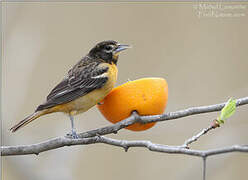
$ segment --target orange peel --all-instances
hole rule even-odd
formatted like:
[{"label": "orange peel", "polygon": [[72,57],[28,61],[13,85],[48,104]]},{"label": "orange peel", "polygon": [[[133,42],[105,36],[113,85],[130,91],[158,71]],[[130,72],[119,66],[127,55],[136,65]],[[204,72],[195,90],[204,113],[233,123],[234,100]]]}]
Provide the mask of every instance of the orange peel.
[{"label": "orange peel", "polygon": [[[100,111],[107,120],[113,123],[116,123],[120,121],[129,117],[133,111],[137,111],[139,115],[157,115],[163,113],[166,107],[168,96],[168,86],[166,80],[162,78],[142,78],[134,81],[130,81],[115,88],[100,102],[97,106]],[[144,124],[136,123],[125,128],[134,131],[141,131],[146,130],[154,126],[155,122],[151,123]]]}]

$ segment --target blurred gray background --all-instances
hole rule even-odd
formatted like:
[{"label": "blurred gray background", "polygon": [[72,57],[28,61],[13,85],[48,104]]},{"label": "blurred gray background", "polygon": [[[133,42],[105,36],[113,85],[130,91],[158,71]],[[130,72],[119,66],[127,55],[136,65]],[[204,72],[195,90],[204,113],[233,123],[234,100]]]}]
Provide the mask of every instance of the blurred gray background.
[{"label": "blurred gray background", "polygon": [[[169,87],[169,98],[166,112],[178,110],[193,106],[207,105],[224,102],[230,97],[238,98],[248,96],[248,50],[248,4],[242,3],[247,7],[242,10],[232,10],[231,12],[241,12],[246,15],[242,17],[199,17],[195,3],[4,3],[3,8],[3,33],[2,89],[3,145],[16,145],[36,143],[58,136],[64,136],[70,129],[69,118],[60,113],[48,115],[40,118],[14,134],[7,131],[10,127],[34,111],[37,106],[44,101],[46,96],[55,85],[63,78],[67,71],[99,41],[113,39],[121,43],[130,44],[133,48],[121,54],[118,65],[119,69],[118,85],[124,83],[129,79],[133,80],[144,77],[162,77],[167,80]],[[88,179],[107,179],[112,180],[141,179],[145,180],[154,179],[171,179],[175,180],[190,179],[202,179],[202,160],[199,158],[181,155],[174,155],[151,152],[142,148],[131,148],[126,154],[123,149],[107,145],[98,144],[85,146],[67,147],[42,153],[38,156],[34,155],[3,157],[3,180],[65,180]],[[122,130],[116,135],[107,135],[113,138],[131,140],[149,140],[155,143],[171,145],[181,145],[185,140],[209,125],[212,119],[216,117],[217,113],[202,114],[171,121],[158,123],[155,127],[144,132],[134,132],[127,130]],[[229,146],[235,144],[247,144],[248,128],[248,106],[243,106],[238,109],[236,114],[221,127],[203,137],[191,147],[197,149],[208,149]],[[207,180],[218,180],[247,179],[248,154],[232,153],[208,158],[207,164]],[[95,107],[87,112],[75,117],[77,130],[81,132],[105,126],[109,124]]]}]

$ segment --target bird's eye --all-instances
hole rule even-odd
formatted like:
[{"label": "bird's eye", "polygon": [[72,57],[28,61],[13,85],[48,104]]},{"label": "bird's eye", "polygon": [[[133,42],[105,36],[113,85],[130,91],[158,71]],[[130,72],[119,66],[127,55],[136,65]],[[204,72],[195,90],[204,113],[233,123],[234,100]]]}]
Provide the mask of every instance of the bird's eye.
[{"label": "bird's eye", "polygon": [[105,46],[105,50],[109,51],[112,50],[112,46]]}]

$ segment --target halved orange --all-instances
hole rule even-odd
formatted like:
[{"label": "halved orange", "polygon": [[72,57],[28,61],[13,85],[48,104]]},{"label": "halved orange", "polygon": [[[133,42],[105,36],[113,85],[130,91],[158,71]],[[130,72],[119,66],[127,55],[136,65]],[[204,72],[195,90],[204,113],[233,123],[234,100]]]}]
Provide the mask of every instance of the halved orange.
[{"label": "halved orange", "polygon": [[[101,103],[97,106],[100,111],[107,120],[113,123],[116,123],[120,121],[129,117],[134,110],[138,112],[139,115],[155,115],[162,114],[166,107],[168,96],[168,86],[166,80],[162,78],[143,78],[138,80],[130,81],[115,88],[105,97]],[[146,124],[136,123],[126,128],[130,130],[136,131],[140,131],[148,129],[154,126],[156,123],[148,123]]]}]

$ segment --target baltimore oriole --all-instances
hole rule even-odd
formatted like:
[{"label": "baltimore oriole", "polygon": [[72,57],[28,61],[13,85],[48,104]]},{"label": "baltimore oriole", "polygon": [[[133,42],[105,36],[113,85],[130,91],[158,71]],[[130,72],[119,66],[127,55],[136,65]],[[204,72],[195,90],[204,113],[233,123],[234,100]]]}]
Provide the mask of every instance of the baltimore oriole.
[{"label": "baltimore oriole", "polygon": [[34,113],[24,119],[10,129],[13,132],[26,125],[32,121],[43,115],[55,112],[63,112],[69,115],[71,122],[71,134],[73,138],[77,138],[76,130],[75,129],[73,116],[86,111],[98,103],[110,92],[114,85],[117,79],[117,72],[118,74],[117,64],[119,53],[130,47],[127,45],[122,45],[114,41],[104,41],[99,43],[94,47],[90,51],[87,55],[80,60],[73,68],[69,70],[65,78],[51,91],[47,97],[46,102],[38,106]]}]

